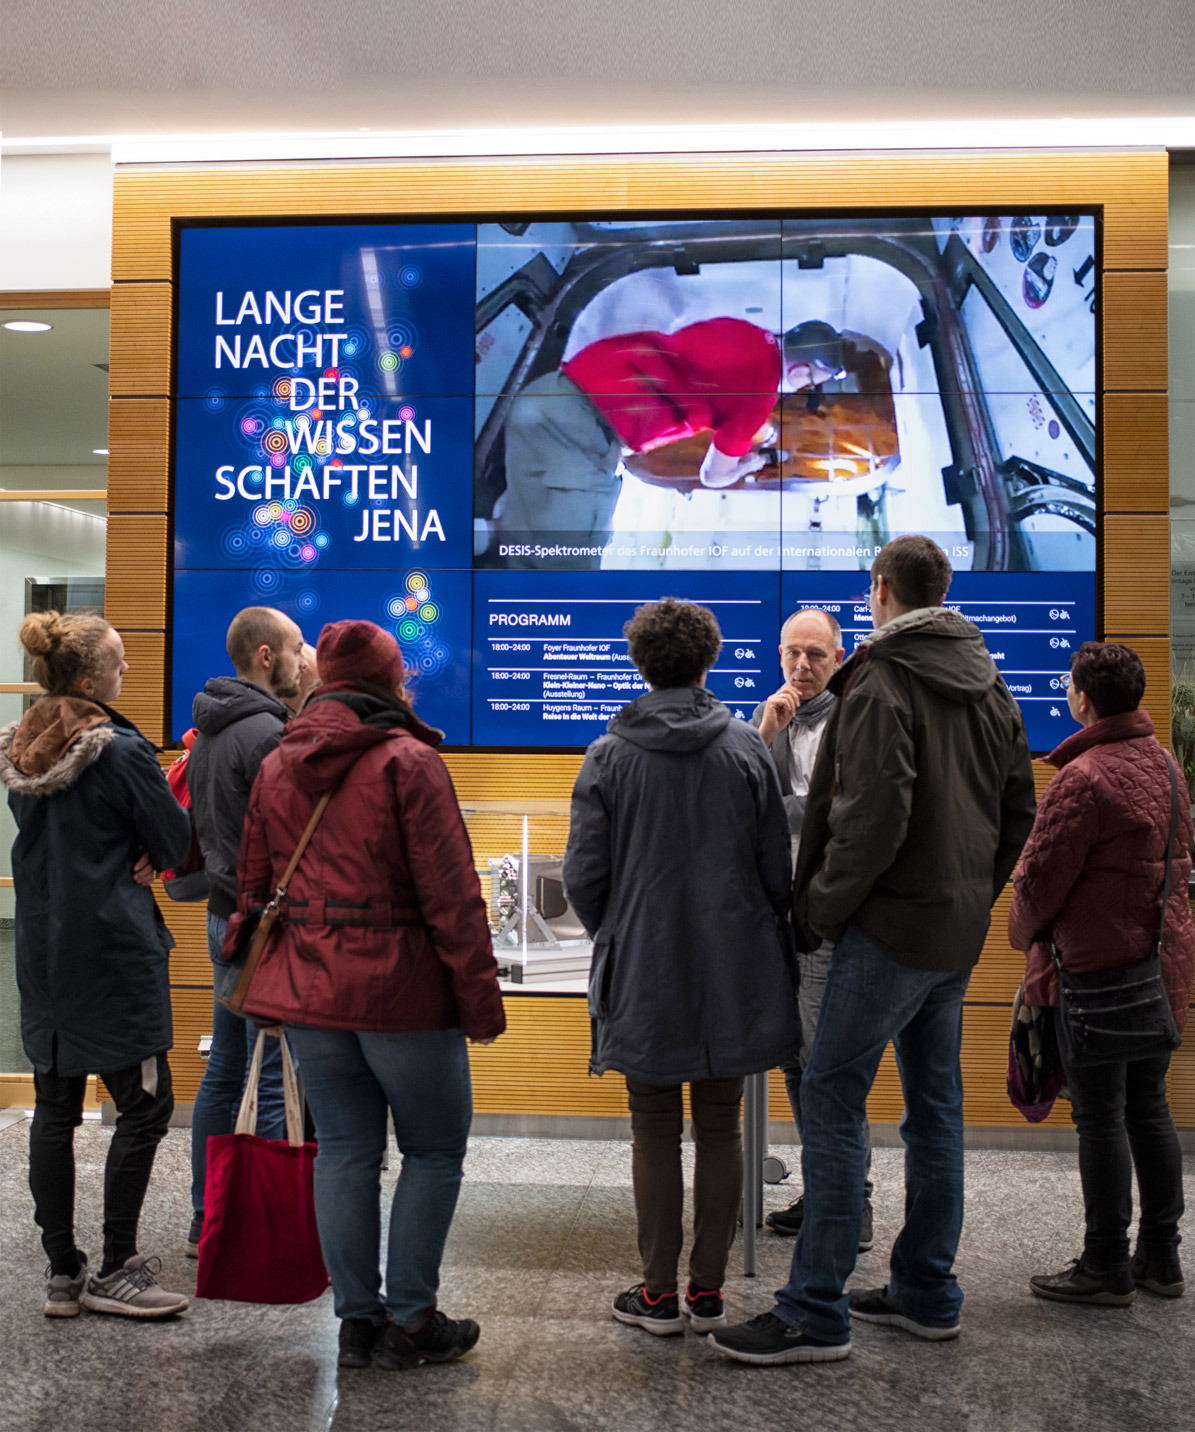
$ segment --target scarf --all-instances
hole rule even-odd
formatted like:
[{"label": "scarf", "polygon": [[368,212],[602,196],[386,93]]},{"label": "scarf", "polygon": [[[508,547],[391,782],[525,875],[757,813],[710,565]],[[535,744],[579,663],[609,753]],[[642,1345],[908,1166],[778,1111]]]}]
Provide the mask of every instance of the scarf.
[{"label": "scarf", "polygon": [[824,689],[818,695],[803,702],[798,706],[792,718],[791,725],[811,725],[823,720],[828,716],[836,698],[828,689]]}]

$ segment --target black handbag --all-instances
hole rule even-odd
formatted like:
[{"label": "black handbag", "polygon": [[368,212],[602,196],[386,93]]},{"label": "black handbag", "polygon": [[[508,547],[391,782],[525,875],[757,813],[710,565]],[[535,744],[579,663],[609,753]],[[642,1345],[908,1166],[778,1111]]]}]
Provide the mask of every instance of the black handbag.
[{"label": "black handbag", "polygon": [[1051,954],[1059,974],[1058,1033],[1064,1067],[1075,1068],[1142,1059],[1176,1049],[1180,1043],[1162,972],[1161,955],[1178,817],[1178,790],[1173,762],[1167,757],[1172,793],[1166,867],[1162,895],[1158,939],[1149,958],[1131,965],[1083,973],[1066,972],[1056,947],[1051,941]]}]

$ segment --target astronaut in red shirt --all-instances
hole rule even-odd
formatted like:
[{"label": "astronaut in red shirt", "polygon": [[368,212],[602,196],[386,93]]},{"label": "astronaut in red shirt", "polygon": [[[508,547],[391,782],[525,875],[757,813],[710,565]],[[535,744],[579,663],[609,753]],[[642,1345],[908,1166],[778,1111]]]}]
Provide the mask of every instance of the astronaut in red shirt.
[{"label": "astronaut in red shirt", "polygon": [[621,486],[618,468],[624,454],[646,452],[707,430],[712,438],[698,475],[703,487],[725,489],[766,464],[756,440],[768,426],[777,392],[813,387],[841,373],[843,339],[829,324],[809,320],[781,338],[747,321],[728,317],[695,322],[671,334],[651,331],[626,333],[595,341],[563,364],[560,370],[533,381],[513,399],[505,427],[507,488],[495,508],[494,523],[502,565],[536,567],[544,564],[532,554],[502,552],[502,546],[524,547],[549,534],[559,542],[588,550],[549,561],[552,566],[599,568]]}]

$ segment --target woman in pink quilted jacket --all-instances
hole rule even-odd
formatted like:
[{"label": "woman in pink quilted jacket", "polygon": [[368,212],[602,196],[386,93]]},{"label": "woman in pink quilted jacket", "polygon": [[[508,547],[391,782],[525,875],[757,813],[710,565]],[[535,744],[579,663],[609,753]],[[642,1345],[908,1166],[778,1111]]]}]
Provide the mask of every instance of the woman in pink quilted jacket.
[{"label": "woman in pink quilted jacket", "polygon": [[[1025,1003],[1058,1006],[1057,976],[1049,951],[1052,937],[1066,970],[1085,972],[1140,962],[1149,957],[1159,930],[1172,798],[1168,756],[1154,735],[1150,715],[1138,709],[1146,684],[1140,657],[1124,644],[1087,642],[1073,655],[1068,699],[1071,715],[1083,727],[1046,758],[1060,770],[1045,792],[1018,871],[1009,923],[1010,942],[1028,952]],[[1177,1248],[1183,1205],[1181,1152],[1165,1093],[1169,1051],[1147,1058],[1082,1068],[1064,1067],[1079,1139],[1079,1165],[1087,1217],[1083,1256],[1060,1274],[1031,1278],[1032,1292],[1054,1300],[1101,1305],[1127,1305],[1138,1286],[1172,1298],[1185,1290]],[[1192,833],[1188,793],[1180,774],[1178,823],[1162,947],[1163,976],[1179,1031],[1188,1013],[1195,962],[1195,936],[1187,894]],[[1135,1253],[1129,1255],[1133,1169],[1139,1188],[1140,1216]]]}]

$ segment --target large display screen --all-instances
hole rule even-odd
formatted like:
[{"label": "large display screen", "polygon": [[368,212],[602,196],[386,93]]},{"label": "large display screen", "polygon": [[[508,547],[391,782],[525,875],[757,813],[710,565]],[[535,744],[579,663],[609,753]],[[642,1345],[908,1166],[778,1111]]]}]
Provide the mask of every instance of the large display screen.
[{"label": "large display screen", "polygon": [[641,687],[621,630],[637,605],[669,594],[710,605],[726,638],[710,687],[743,719],[781,681],[776,647],[783,618],[803,606],[823,606],[841,620],[848,653],[870,629],[865,576],[882,544],[903,533],[927,533],[944,547],[956,571],[948,601],[977,623],[1024,714],[1033,749],[1048,750],[1071,729],[1064,696],[1070,649],[1096,634],[1097,466],[1097,216],[1043,214],[564,220],[183,227],[179,235],[171,733],[189,727],[191,699],[208,676],[228,671],[222,633],[240,607],[267,603],[292,614],[313,642],[325,621],[361,615],[389,627],[402,645],[419,711],[455,745],[583,747]]}]

